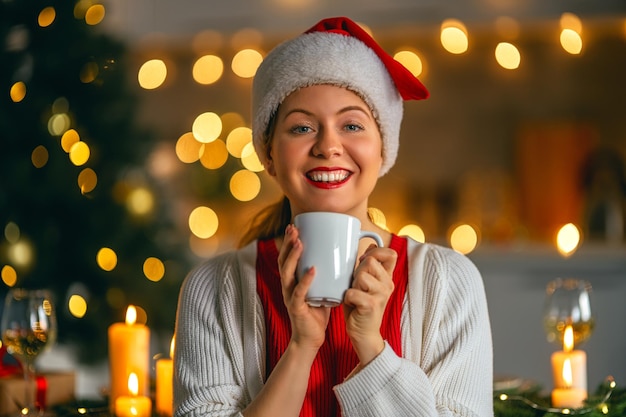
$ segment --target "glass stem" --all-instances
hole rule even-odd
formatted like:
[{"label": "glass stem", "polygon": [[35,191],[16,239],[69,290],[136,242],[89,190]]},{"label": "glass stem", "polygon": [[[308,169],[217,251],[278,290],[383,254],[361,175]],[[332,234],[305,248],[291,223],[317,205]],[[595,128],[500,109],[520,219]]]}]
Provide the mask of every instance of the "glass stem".
[{"label": "glass stem", "polygon": [[35,376],[34,361],[26,359],[22,362],[23,368],[23,372],[25,383],[25,390],[24,407],[26,410],[22,410],[23,415],[27,409],[28,414],[31,415],[36,412],[35,401]]}]

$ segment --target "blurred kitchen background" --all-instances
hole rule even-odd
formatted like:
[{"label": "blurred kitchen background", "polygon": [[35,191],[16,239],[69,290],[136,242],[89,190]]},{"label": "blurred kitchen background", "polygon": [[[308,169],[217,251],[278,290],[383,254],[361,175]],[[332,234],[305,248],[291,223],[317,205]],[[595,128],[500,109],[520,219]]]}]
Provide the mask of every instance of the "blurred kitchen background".
[{"label": "blurred kitchen background", "polygon": [[186,0],[34,1],[0,0],[0,209],[0,239],[1,297],[11,286],[50,287],[56,292],[59,329],[57,346],[38,361],[41,368],[77,369],[79,396],[97,396],[107,384],[106,329],[113,322],[123,320],[127,304],[140,306],[140,318],[151,327],[153,354],[167,353],[173,330],[178,287],[190,267],[213,255],[234,247],[254,212],[279,198],[271,179],[263,173],[249,144],[251,78],[263,55],[278,43],[307,29],[323,17],[345,15],[361,23],[386,49],[413,70],[432,93],[427,101],[406,103],[399,158],[391,172],[383,177],[370,203],[379,222],[392,231],[452,247],[470,256],[483,274],[490,309],[494,341],[494,368],[497,379],[531,380],[551,389],[550,353],[562,347],[547,341],[542,320],[546,284],[557,278],[578,278],[591,282],[595,332],[580,348],[587,351],[589,389],[594,389],[609,374],[626,384],[626,246],[625,241],[626,185],[626,3],[621,0],[527,0],[361,0],[327,1],[304,0],[216,1]]}]

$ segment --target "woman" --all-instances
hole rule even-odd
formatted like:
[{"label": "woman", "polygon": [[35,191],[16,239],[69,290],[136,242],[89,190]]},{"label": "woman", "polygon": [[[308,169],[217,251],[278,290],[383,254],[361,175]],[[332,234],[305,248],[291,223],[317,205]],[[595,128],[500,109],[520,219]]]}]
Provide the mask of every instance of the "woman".
[{"label": "woman", "polygon": [[[480,274],[468,259],[449,249],[402,238],[377,227],[367,215],[368,199],[378,179],[392,167],[397,156],[403,99],[424,99],[429,92],[411,73],[385,53],[367,33],[347,18],[325,19],[303,34],[273,49],[256,73],[253,89],[253,142],[268,173],[273,176],[286,196],[281,202],[262,213],[244,240],[242,248],[207,261],[188,276],[181,290],[176,327],[175,416],[485,416],[492,415],[492,350],[488,313]],[[295,215],[311,211],[344,212],[360,219],[363,229],[375,231],[384,238],[384,248],[361,244],[352,284],[339,308],[310,307],[304,297],[315,275],[314,267],[298,282],[294,273],[303,248],[292,220]]]}]

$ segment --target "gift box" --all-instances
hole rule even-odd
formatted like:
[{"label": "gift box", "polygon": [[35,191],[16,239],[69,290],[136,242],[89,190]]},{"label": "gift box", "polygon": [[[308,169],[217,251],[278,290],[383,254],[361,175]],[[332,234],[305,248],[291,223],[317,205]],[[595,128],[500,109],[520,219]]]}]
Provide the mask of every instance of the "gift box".
[{"label": "gift box", "polygon": [[[39,406],[45,408],[61,404],[68,403],[74,400],[75,388],[75,374],[72,372],[47,372],[36,376],[35,391],[35,398]],[[21,372],[8,375],[0,376],[0,416],[11,413],[19,412],[20,406],[25,404],[26,383]]]}]

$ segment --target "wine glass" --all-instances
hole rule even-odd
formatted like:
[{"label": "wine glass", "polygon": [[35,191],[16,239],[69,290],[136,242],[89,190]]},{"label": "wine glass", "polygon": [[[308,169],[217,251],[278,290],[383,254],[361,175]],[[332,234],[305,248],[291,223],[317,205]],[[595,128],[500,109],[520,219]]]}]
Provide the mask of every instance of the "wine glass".
[{"label": "wine glass", "polygon": [[571,326],[573,334],[573,340],[574,346],[586,341],[591,335],[595,326],[595,322],[591,307],[591,284],[585,280],[570,278],[565,279],[559,278],[548,283],[546,290],[546,302],[544,312],[544,327],[547,334],[548,341],[556,343],[560,346],[564,346],[564,335],[567,327]]},{"label": "wine glass", "polygon": [[21,362],[25,381],[25,402],[19,415],[38,415],[39,411],[36,407],[34,399],[35,393],[35,379],[34,362],[39,355],[53,344],[56,338],[56,317],[51,295],[49,291],[42,290],[12,289],[7,293],[1,319],[0,329],[2,333],[2,340],[8,352]]}]

